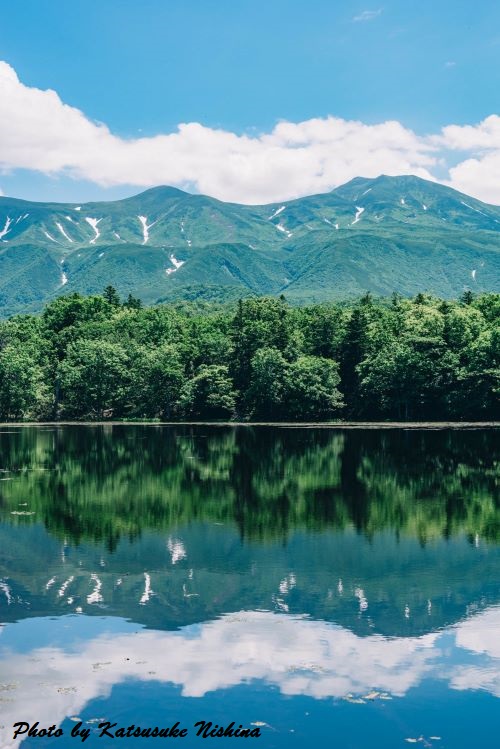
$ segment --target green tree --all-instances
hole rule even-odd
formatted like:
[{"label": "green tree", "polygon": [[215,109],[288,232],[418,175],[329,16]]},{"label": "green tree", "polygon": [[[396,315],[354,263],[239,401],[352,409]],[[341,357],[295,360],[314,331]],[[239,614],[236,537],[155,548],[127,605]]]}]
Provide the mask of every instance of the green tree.
[{"label": "green tree", "polygon": [[[123,304],[124,307],[137,310],[142,309],[143,304],[140,298],[135,297],[129,293],[127,299]],[[111,286],[107,288],[112,288]]]},{"label": "green tree", "polygon": [[357,306],[353,309],[345,330],[344,338],[341,345],[340,358],[341,389],[346,401],[348,413],[355,414],[357,409],[357,396],[359,388],[358,366],[366,355],[368,341],[368,320],[366,307]]},{"label": "green tree", "polygon": [[181,407],[184,414],[190,417],[208,419],[214,419],[231,418],[235,412],[237,395],[230,377],[228,367],[224,365],[202,365],[195,376],[186,383],[181,394]]},{"label": "green tree", "polygon": [[116,307],[120,306],[120,299],[117,291],[111,284],[105,287],[102,297],[112,306]]},{"label": "green tree", "polygon": [[174,346],[168,344],[164,344],[154,349],[141,348],[137,353],[136,364],[132,371],[131,395],[130,399],[134,402],[133,410],[138,416],[149,417],[159,416],[164,419],[169,419],[175,416],[179,407],[180,393],[184,377],[184,372],[178,352]]},{"label": "green tree", "polygon": [[81,339],[69,346],[66,358],[59,366],[59,379],[64,413],[70,415],[102,418],[109,415],[118,416],[123,415],[130,382],[129,365],[129,357],[121,345],[103,340],[91,340]]},{"label": "green tree", "polygon": [[47,390],[43,385],[41,369],[27,351],[13,345],[8,345],[0,353],[0,417],[7,420],[14,419],[21,419],[27,416],[37,416],[37,407],[42,407],[44,401],[47,406]]},{"label": "green tree", "polygon": [[299,343],[297,335],[298,331],[294,328],[289,307],[284,299],[277,299],[261,298],[259,299],[240,300],[236,314],[233,320],[232,329],[233,352],[232,369],[233,378],[238,389],[245,391],[249,386],[250,382],[253,358],[258,349],[265,348],[274,348],[281,352],[286,359],[290,360],[296,357]]},{"label": "green tree", "polygon": [[286,378],[285,411],[294,419],[306,420],[313,419],[318,420],[331,418],[335,415],[339,415],[343,406],[342,396],[338,388],[340,378],[337,363],[325,358],[309,356],[302,356],[288,367]]},{"label": "green tree", "polygon": [[288,367],[289,366],[281,352],[275,348],[260,348],[255,354],[251,363],[251,374],[246,407],[249,414],[255,418],[267,420],[280,419],[283,414],[283,405],[285,393],[285,385]]}]

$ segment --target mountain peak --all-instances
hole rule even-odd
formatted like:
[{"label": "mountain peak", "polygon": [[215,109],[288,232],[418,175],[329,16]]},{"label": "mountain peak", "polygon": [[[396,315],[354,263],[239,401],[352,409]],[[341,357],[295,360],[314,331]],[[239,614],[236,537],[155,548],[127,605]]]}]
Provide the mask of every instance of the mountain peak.
[{"label": "mountain peak", "polygon": [[412,175],[359,177],[329,193],[259,206],[240,205],[188,193],[170,186],[157,186],[125,200],[76,204],[33,203],[0,197],[0,310],[5,314],[39,308],[47,298],[73,291],[96,293],[110,283],[124,295],[131,293],[147,302],[188,295],[208,287],[219,289],[220,298],[234,298],[239,294],[281,294],[297,301],[332,299],[370,291],[379,295],[397,292],[410,295],[423,289],[444,296],[457,296],[465,289],[494,290],[500,287],[500,210],[441,185]]}]

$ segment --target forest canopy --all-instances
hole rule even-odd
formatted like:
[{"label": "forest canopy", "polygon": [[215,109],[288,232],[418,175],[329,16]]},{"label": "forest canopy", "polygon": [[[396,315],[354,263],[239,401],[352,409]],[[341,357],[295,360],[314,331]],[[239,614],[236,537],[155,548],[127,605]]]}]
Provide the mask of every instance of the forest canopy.
[{"label": "forest canopy", "polygon": [[249,298],[232,305],[181,303],[145,307],[133,296],[122,302],[113,287],[107,287],[102,295],[84,296],[77,293],[59,297],[47,305],[40,316],[18,315],[0,323],[0,418],[4,420],[103,419],[324,421],[353,419],[372,420],[490,420],[499,418],[500,368],[500,294],[488,293],[476,296],[467,291],[455,302],[421,294],[413,298],[374,299],[368,294],[351,303],[326,303],[300,307],[289,306],[285,298]]}]

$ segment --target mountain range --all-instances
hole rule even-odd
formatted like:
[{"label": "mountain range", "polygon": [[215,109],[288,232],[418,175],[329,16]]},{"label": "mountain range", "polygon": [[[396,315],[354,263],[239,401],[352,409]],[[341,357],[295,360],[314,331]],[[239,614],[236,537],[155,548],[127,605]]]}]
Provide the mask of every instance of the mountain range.
[{"label": "mountain range", "polygon": [[480,292],[500,290],[500,207],[489,205],[444,186],[412,176],[388,177],[383,175],[374,179],[356,178],[330,192],[261,206],[227,203],[202,195],[195,195],[170,187],[156,187],[120,201],[73,204],[32,202],[0,196],[0,314],[38,311],[51,298],[70,292],[98,293],[110,283],[123,295],[132,294],[147,303],[185,299],[232,300],[242,296],[283,294],[293,303],[348,298],[369,291],[377,295],[388,295],[395,291],[407,296],[422,291],[453,298],[467,289]]}]

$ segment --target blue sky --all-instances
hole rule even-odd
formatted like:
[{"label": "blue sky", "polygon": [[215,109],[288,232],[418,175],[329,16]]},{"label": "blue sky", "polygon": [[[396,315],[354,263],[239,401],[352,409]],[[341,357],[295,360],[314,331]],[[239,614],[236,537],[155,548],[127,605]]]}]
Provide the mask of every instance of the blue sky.
[{"label": "blue sky", "polygon": [[[63,104],[78,108],[89,121],[104,123],[113,135],[125,141],[175,133],[180,123],[201,123],[205,128],[258,138],[272,132],[278,122],[298,123],[330,116],[347,122],[357,120],[370,127],[393,119],[420,137],[437,136],[446,125],[473,126],[498,113],[500,82],[500,4],[484,0],[475,3],[444,0],[382,3],[282,0],[231,0],[108,0],[22,1],[3,9],[0,58],[13,68],[21,84],[29,89],[54,90]],[[32,199],[84,199],[123,196],[149,184],[146,173],[136,183],[132,167],[128,174],[98,176],[86,167],[41,168],[35,158],[33,168],[7,154],[0,155],[2,192]],[[446,156],[436,154],[435,164],[419,165],[435,178],[453,181],[447,170],[470,157],[483,159],[482,135],[459,149],[445,145]],[[192,168],[178,171],[149,172],[152,183],[167,181],[197,189],[212,185]],[[257,188],[249,191],[249,202],[271,197]],[[317,185],[335,186],[334,164],[329,167],[329,176]],[[499,146],[495,132],[487,146],[489,160]],[[235,189],[234,199],[245,199],[245,190]],[[231,191],[218,190],[222,198],[231,198]],[[347,175],[346,169],[339,168],[339,180]]]}]

